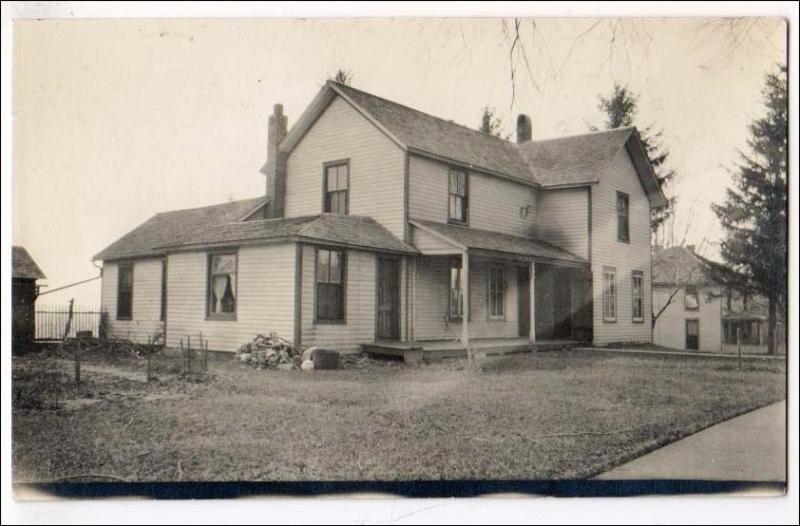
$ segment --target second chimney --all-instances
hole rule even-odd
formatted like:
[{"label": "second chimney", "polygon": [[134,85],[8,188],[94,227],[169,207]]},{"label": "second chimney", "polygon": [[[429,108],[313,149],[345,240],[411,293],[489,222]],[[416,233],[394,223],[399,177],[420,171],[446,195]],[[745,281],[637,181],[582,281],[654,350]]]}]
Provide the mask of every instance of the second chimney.
[{"label": "second chimney", "polygon": [[283,113],[283,104],[275,104],[272,115],[268,118],[268,141],[266,175],[267,181],[266,196],[269,201],[268,205],[265,209],[265,218],[278,218],[283,217],[285,201],[286,167],[286,155],[278,150],[278,144],[286,137],[288,119]]},{"label": "second chimney", "polygon": [[524,114],[520,114],[517,118],[516,131],[518,144],[531,141],[532,139],[532,124],[531,119],[528,115]]}]

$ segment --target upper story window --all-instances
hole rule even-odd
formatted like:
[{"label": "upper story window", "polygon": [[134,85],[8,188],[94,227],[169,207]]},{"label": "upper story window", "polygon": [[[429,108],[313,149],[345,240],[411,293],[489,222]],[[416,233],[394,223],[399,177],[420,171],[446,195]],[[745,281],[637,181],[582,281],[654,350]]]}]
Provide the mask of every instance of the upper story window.
[{"label": "upper story window", "polygon": [[235,319],[237,290],[237,253],[232,253],[209,254],[208,265],[207,310],[208,318],[215,319]]},{"label": "upper story window", "polygon": [[494,319],[501,320],[505,318],[505,292],[506,288],[505,281],[505,269],[501,266],[489,267],[488,299],[489,313],[489,319]]},{"label": "upper story window", "polygon": [[617,296],[616,281],[616,270],[611,267],[604,267],[603,272],[603,321],[616,321],[616,300]]},{"label": "upper story window", "polygon": [[316,252],[316,269],[315,273],[316,301],[315,309],[317,322],[330,322],[345,321],[345,252],[341,250],[318,248]]},{"label": "upper story window", "polygon": [[467,173],[459,170],[450,169],[448,179],[448,219],[450,222],[467,223],[468,201]]},{"label": "upper story window", "polygon": [[132,320],[133,295],[134,277],[134,267],[133,263],[120,263],[118,267],[117,311],[117,320]]},{"label": "upper story window", "polygon": [[635,322],[643,322],[643,273],[640,271],[632,271],[632,320]]},{"label": "upper story window", "polygon": [[617,192],[617,227],[618,241],[629,242],[629,196],[622,192]]},{"label": "upper story window", "polygon": [[684,305],[686,310],[695,310],[699,309],[699,299],[698,290],[695,285],[686,285],[684,292]]},{"label": "upper story window", "polygon": [[449,286],[448,309],[448,315],[450,319],[461,319],[463,314],[463,297],[461,265],[459,258],[451,258],[449,262]]},{"label": "upper story window", "polygon": [[345,215],[348,214],[349,198],[349,163],[346,161],[339,161],[332,163],[325,163],[324,195],[323,212],[328,213]]}]

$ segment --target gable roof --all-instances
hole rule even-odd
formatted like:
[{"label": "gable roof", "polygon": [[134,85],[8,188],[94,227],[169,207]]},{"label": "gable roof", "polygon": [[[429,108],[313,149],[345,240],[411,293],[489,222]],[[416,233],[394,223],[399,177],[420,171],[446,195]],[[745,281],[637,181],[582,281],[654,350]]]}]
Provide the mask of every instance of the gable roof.
[{"label": "gable roof", "polygon": [[652,281],[654,285],[701,284],[707,282],[702,258],[687,248],[683,247],[672,247],[657,251],[653,256],[652,263]]},{"label": "gable roof", "polygon": [[588,265],[587,260],[565,250],[540,240],[488,231],[467,227],[417,219],[412,219],[411,223],[419,228],[431,231],[463,249],[473,249],[491,252],[506,253],[552,260],[580,265]]},{"label": "gable roof", "polygon": [[377,250],[402,253],[417,253],[416,249],[398,239],[384,227],[371,218],[358,216],[347,216],[324,214],[283,219],[268,219],[248,221],[240,220],[262,202],[263,198],[257,198],[204,207],[157,214],[96,255],[94,260],[110,260],[137,257],[153,257],[162,255],[168,251],[202,246],[282,240],[307,240]]},{"label": "gable roof", "polygon": [[20,246],[12,246],[12,278],[17,279],[46,279],[45,275],[24,247]]},{"label": "gable roof", "polygon": [[665,206],[667,202],[659,186],[636,129],[631,127],[546,140],[525,142],[520,145],[447,120],[442,119],[343,84],[328,81],[323,87],[280,144],[281,150],[288,153],[297,145],[316,120],[337,96],[341,97],[403,150],[528,184],[545,188],[593,184],[599,181],[611,161],[624,149],[629,153],[650,201],[651,207]]}]

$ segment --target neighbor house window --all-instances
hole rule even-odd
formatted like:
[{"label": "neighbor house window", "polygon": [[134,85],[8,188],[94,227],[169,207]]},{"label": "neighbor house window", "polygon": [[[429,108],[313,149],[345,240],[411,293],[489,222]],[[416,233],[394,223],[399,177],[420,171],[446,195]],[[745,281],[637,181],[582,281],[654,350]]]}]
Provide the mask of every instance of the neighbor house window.
[{"label": "neighbor house window", "polygon": [[237,283],[237,255],[233,252],[223,254],[213,254],[209,255],[208,290],[208,317],[218,319],[234,319],[236,311]]},{"label": "neighbor house window", "polygon": [[132,319],[133,290],[134,280],[134,268],[133,263],[120,263],[118,267],[117,312],[117,320],[128,320]]},{"label": "neighbor house window", "polygon": [[629,242],[629,196],[626,194],[621,192],[617,192],[617,223],[618,241]]},{"label": "neighbor house window", "polygon": [[324,185],[325,191],[323,212],[328,213],[345,215],[348,214],[349,196],[349,164],[346,162],[339,162],[325,165],[325,178]]},{"label": "neighbor house window", "polygon": [[162,262],[161,285],[161,295],[160,316],[160,320],[163,321],[166,319],[167,295],[167,260],[163,258]]},{"label": "neighbor house window", "polygon": [[632,318],[634,322],[643,322],[643,273],[640,271],[632,271]]},{"label": "neighbor house window", "polygon": [[604,321],[616,321],[616,298],[617,294],[616,289],[616,272],[614,268],[606,267],[603,272],[603,317]]},{"label": "neighbor house window", "polygon": [[327,249],[316,249],[316,321],[343,321],[345,317],[345,256],[343,250]]},{"label": "neighbor house window", "polygon": [[449,180],[448,184],[449,198],[448,206],[449,212],[449,221],[463,223],[467,223],[467,203],[468,199],[467,180],[467,176],[465,172],[451,169],[449,172]]},{"label": "neighbor house window", "polygon": [[489,309],[489,319],[504,319],[505,315],[505,273],[503,267],[489,267],[488,295]]},{"label": "neighbor house window", "polygon": [[449,289],[448,312],[449,318],[454,319],[460,319],[463,315],[463,301],[462,278],[462,272],[460,260],[456,258],[451,258],[449,265]]},{"label": "neighbor house window", "polygon": [[698,290],[696,286],[692,285],[688,285],[685,287],[684,302],[686,310],[695,310],[699,309],[699,299]]}]

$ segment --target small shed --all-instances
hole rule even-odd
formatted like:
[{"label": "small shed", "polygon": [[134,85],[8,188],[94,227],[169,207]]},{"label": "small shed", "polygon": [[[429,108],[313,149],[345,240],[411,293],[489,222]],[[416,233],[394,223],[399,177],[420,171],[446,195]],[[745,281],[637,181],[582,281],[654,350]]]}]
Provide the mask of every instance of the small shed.
[{"label": "small shed", "polygon": [[35,332],[35,302],[38,292],[37,279],[46,279],[45,275],[23,246],[12,246],[12,290],[13,312],[13,327],[12,336],[14,349],[23,348],[34,340]]}]

